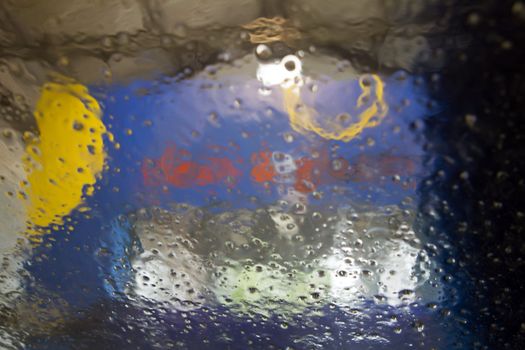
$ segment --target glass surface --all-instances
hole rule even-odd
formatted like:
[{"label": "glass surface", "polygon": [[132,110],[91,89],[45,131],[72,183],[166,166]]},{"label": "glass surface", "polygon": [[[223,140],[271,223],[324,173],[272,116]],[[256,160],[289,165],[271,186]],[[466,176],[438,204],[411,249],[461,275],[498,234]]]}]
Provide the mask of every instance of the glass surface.
[{"label": "glass surface", "polygon": [[55,1],[0,1],[0,349],[412,349],[521,349],[525,332],[523,301],[523,177],[522,137],[525,88],[523,81],[525,3],[481,1],[467,6],[454,1],[302,0]]}]

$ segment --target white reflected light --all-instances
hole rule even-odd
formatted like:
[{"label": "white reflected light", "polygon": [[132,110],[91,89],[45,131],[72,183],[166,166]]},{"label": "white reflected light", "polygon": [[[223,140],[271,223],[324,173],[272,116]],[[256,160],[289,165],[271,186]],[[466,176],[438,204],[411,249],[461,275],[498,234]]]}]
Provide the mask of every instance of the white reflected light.
[{"label": "white reflected light", "polygon": [[287,55],[278,62],[266,63],[259,62],[257,73],[257,78],[265,87],[280,86],[286,88],[300,84],[302,77],[302,64],[298,57],[294,55]]}]

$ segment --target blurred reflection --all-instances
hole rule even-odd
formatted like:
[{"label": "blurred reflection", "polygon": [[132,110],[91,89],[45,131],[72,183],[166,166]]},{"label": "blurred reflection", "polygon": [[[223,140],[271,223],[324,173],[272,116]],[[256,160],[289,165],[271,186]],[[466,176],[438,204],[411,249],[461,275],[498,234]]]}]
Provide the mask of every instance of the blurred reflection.
[{"label": "blurred reflection", "polygon": [[[61,234],[39,248],[29,270],[40,277],[44,290],[72,309],[88,307],[108,296],[140,310],[149,310],[153,304],[176,312],[205,312],[224,308],[234,317],[283,318],[290,327],[297,326],[296,316],[325,317],[334,308],[350,316],[359,308],[401,308],[395,312],[408,315],[422,305],[438,305],[446,299],[439,263],[426,254],[426,239],[418,232],[416,220],[416,185],[423,175],[421,145],[411,135],[411,124],[427,110],[419,101],[426,92],[401,71],[391,76],[360,75],[346,62],[334,70],[330,56],[304,52],[271,61],[260,59],[261,47],[232,64],[217,64],[195,75],[159,78],[161,82],[138,80],[128,85],[93,86],[88,90],[79,84],[46,84],[36,111],[39,136],[28,146],[33,158],[28,184],[30,209],[39,214],[31,222],[45,232],[46,227]],[[112,130],[118,143],[112,149],[103,141],[114,138],[105,128]],[[43,179],[65,176],[57,185]],[[383,120],[388,106],[393,106],[391,117]],[[103,102],[105,118],[102,124],[99,106]],[[394,88],[382,90],[386,80]],[[49,323],[43,330],[62,326]],[[108,171],[100,172],[106,161]],[[81,294],[75,285],[84,285]],[[423,311],[417,319],[429,316]]]},{"label": "blurred reflection", "polygon": [[[132,215],[135,241],[138,245],[130,264],[135,272],[133,287],[126,292],[136,296],[169,304],[184,311],[220,303],[241,312],[269,316],[273,313],[297,314],[329,304],[347,308],[358,307],[366,301],[395,306],[416,302],[424,304],[439,302],[443,296],[438,276],[433,273],[439,267],[424,253],[424,244],[415,232],[413,210],[402,210],[396,206],[360,206],[347,201],[320,210],[310,209],[309,195],[329,185],[338,184],[346,180],[378,182],[381,176],[392,177],[415,171],[416,165],[400,163],[396,156],[385,156],[374,163],[361,158],[354,165],[341,157],[335,157],[321,148],[314,159],[303,157],[298,159],[289,153],[263,151],[251,157],[253,167],[250,172],[251,181],[277,185],[281,203],[275,205],[218,214],[186,204],[176,205],[171,209],[142,209]],[[313,131],[323,138],[350,141],[366,128],[378,125],[380,118],[386,115],[387,110],[383,95],[383,83],[378,76],[356,78],[357,82],[345,82],[361,89],[356,100],[360,113],[356,122],[340,120],[325,124],[334,131],[329,131],[317,125],[318,113],[311,107],[302,107],[303,112],[296,111],[301,100],[300,89],[306,79],[330,93],[330,83],[303,77],[302,62],[297,56],[289,55],[274,63],[261,61],[257,67],[257,78],[265,89],[280,86],[285,106],[269,104],[275,109],[280,109],[289,116],[292,129]],[[215,185],[222,185],[234,189],[247,180],[242,179],[244,161],[240,160],[241,152],[232,158],[212,158],[202,151],[197,155],[174,144],[153,164],[144,163],[142,171],[147,185],[160,185],[166,183],[179,188]],[[256,94],[243,92],[242,109],[250,108]],[[270,48],[258,46],[255,51],[259,57]],[[216,67],[215,80],[222,76],[220,67]],[[212,106],[217,111],[224,110],[218,103]],[[269,90],[262,96],[271,96],[277,92]],[[339,126],[346,121],[349,127]]]},{"label": "blurred reflection", "polygon": [[[0,347],[52,349],[83,347],[203,348],[444,348],[469,346],[478,329],[470,325],[460,303],[464,285],[449,274],[450,266],[463,266],[437,219],[450,215],[447,202],[433,193],[435,160],[424,123],[443,108],[430,97],[442,78],[436,72],[444,62],[444,47],[463,48],[468,40],[450,34],[443,39],[451,12],[445,5],[404,1],[334,1],[238,2],[198,1],[113,2],[95,5],[73,1],[56,5],[10,2],[1,7],[0,44],[8,43],[0,72],[1,112],[5,115],[0,136],[0,187],[6,196],[0,203]],[[470,116],[466,123],[475,124],[477,118]]]},{"label": "blurred reflection", "polygon": [[[421,145],[411,134],[411,123],[425,113],[427,107],[418,102],[426,92],[402,72],[386,77],[358,74],[347,63],[333,71],[330,57],[315,53],[288,54],[274,62],[260,60],[256,54],[246,54],[234,64],[216,64],[204,72],[182,77],[161,77],[159,81],[138,80],[128,85],[91,86],[89,90],[75,83],[45,85],[35,114],[40,135],[28,144],[34,162],[29,169],[28,190],[32,225],[58,234],[43,237],[28,268],[30,275],[39,276],[38,284],[28,281],[35,294],[19,299],[17,317],[31,323],[22,312],[35,300],[53,295],[58,305],[40,312],[34,328],[45,334],[71,324],[70,310],[89,310],[101,300],[124,303],[133,310],[166,309],[170,312],[220,313],[225,309],[232,318],[279,318],[289,327],[298,327],[298,316],[328,317],[334,311],[351,318],[358,309],[390,310],[401,317],[417,320],[437,316],[430,312],[447,299],[439,263],[428,256],[425,237],[418,232],[416,183],[424,176]],[[391,117],[379,122],[387,106],[393,106]],[[377,344],[388,340],[366,336],[363,340]],[[118,143],[112,149],[104,139],[113,140],[113,132]],[[382,90],[386,80],[396,89]],[[100,105],[104,106],[104,124],[100,118]],[[345,110],[344,117],[320,118],[325,115],[339,116]],[[49,179],[64,177],[57,185]],[[303,114],[297,104],[307,105]],[[409,97],[413,103],[402,102]]]},{"label": "blurred reflection", "polygon": [[38,129],[38,135],[27,136],[27,155],[24,159],[27,176],[27,193],[21,192],[22,199],[26,200],[27,215],[30,225],[29,232],[35,235],[39,231],[38,226],[44,230],[52,224],[64,225],[63,218],[80,205],[86,196],[92,195],[96,178],[103,168],[105,157],[103,137],[106,129],[101,119],[101,112],[99,104],[88,92],[87,88],[73,82],[49,83],[42,87],[42,92],[35,111],[35,117]]},{"label": "blurred reflection", "polygon": [[367,301],[394,306],[407,305],[416,301],[423,304],[438,303],[442,297],[442,289],[435,271],[438,266],[428,257],[423,249],[424,243],[413,232],[413,213],[400,211],[396,206],[368,208],[347,206],[316,211],[301,204],[284,202],[279,205],[253,211],[245,210],[215,214],[207,210],[185,205],[177,205],[167,210],[157,208],[142,210],[132,216],[135,240],[139,243],[130,264],[135,272],[134,283],[128,292],[134,295],[169,304],[179,309],[188,310],[220,303],[244,313],[271,316],[271,312],[283,315],[303,313],[321,308],[325,305],[336,305],[348,310],[362,306]]},{"label": "blurred reflection", "polygon": [[[303,90],[305,80],[312,80],[302,76],[302,62],[297,56],[287,55],[279,63],[268,63],[260,62],[257,71],[257,78],[266,87],[279,86],[283,88],[283,96],[285,109],[289,115],[291,126],[296,132],[314,132],[325,139],[340,140],[347,142],[359,135],[364,128],[373,127],[379,124],[380,120],[385,116],[388,110],[383,98],[383,83],[377,75],[364,76],[359,79],[359,86],[361,93],[356,100],[356,105],[352,110],[338,113],[336,117],[321,115],[314,109],[304,103],[301,97],[301,90]],[[321,84],[321,88],[329,93],[335,88],[327,84]],[[312,82],[311,89],[316,93],[320,86]],[[264,52],[265,48],[258,46],[255,51]],[[338,94],[337,90],[332,93]]]}]

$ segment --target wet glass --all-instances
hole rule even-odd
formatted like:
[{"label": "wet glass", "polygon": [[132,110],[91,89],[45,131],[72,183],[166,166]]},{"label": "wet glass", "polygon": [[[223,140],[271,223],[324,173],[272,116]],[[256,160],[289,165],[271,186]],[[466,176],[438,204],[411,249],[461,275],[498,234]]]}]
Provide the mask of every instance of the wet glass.
[{"label": "wet glass", "polygon": [[523,158],[521,153],[525,88],[523,66],[525,3],[487,1],[468,5],[453,1],[309,1],[206,0],[152,1],[17,1],[0,2],[0,348],[13,349],[404,349],[521,349],[524,343],[525,321],[523,305]]}]

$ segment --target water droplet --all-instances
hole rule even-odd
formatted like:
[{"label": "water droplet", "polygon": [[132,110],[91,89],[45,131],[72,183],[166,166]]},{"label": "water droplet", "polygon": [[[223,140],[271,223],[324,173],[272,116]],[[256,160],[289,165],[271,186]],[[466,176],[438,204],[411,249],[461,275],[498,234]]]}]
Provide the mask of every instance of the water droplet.
[{"label": "water droplet", "polygon": [[119,32],[116,38],[117,43],[121,46],[126,46],[130,43],[129,34],[125,32]]},{"label": "water droplet", "polygon": [[93,155],[95,154],[95,147],[92,145],[87,145],[88,152]]},{"label": "water droplet", "polygon": [[334,159],[332,162],[332,168],[334,171],[338,171],[342,169],[343,165],[343,162],[339,159]]},{"label": "water droplet", "polygon": [[73,123],[73,129],[77,131],[81,131],[85,128],[84,127],[83,123],[80,122],[75,120]]},{"label": "water droplet", "polygon": [[424,329],[424,324],[420,321],[414,321],[412,325],[414,329],[416,329],[417,332],[422,332]]},{"label": "water droplet", "polygon": [[63,67],[65,67],[69,65],[69,58],[68,60],[67,56],[61,56],[58,61],[58,65],[59,65]]},{"label": "water droplet", "polygon": [[306,212],[306,206],[303,204],[299,202],[293,205],[293,209],[294,213],[298,214],[302,214]]},{"label": "water droplet", "polygon": [[266,60],[270,58],[272,55],[272,51],[270,47],[264,44],[261,44],[257,46],[255,50],[256,57],[262,60]]},{"label": "water droplet", "polygon": [[294,240],[298,242],[302,242],[304,241],[304,237],[301,235],[295,235],[294,238]]},{"label": "water droplet", "polygon": [[102,39],[102,45],[107,48],[111,48],[113,44],[111,37],[107,36]]},{"label": "water droplet", "polygon": [[351,120],[351,116],[347,113],[340,113],[342,114],[338,114],[336,117],[337,122],[343,124],[347,123]]},{"label": "water droplet", "polygon": [[213,112],[209,114],[208,119],[212,124],[217,124],[218,122],[218,117],[217,113]]},{"label": "water droplet", "polygon": [[289,133],[285,133],[283,136],[284,140],[288,143],[292,143],[294,140],[294,139],[293,135]]},{"label": "water droplet", "polygon": [[296,69],[296,65],[294,61],[293,60],[290,60],[286,61],[284,65],[287,70],[291,72],[295,70]]},{"label": "water droplet", "polygon": [[410,297],[414,295],[414,291],[409,289],[402,289],[404,290],[400,290],[398,294],[399,294],[399,298],[408,297]]},{"label": "water droplet", "polygon": [[171,37],[166,35],[163,35],[161,38],[161,46],[168,48],[172,46],[173,45],[173,41]]},{"label": "water droplet", "polygon": [[525,5],[523,2],[519,1],[515,2],[512,7],[512,12],[523,19],[525,19]]},{"label": "water droplet", "polygon": [[183,24],[177,24],[173,29],[173,34],[178,37],[183,38],[187,36],[187,30],[185,25]]},{"label": "water droplet", "polygon": [[477,26],[481,21],[481,16],[477,13],[474,12],[470,14],[469,15],[467,18],[467,23],[471,26]]},{"label": "water droplet", "polygon": [[312,193],[312,197],[317,200],[318,200],[322,199],[323,195],[323,193],[319,191],[315,191],[313,192]]},{"label": "water droplet", "polygon": [[6,138],[7,139],[11,139],[13,137],[14,133],[12,130],[8,129],[4,129],[2,132],[2,136]]}]

